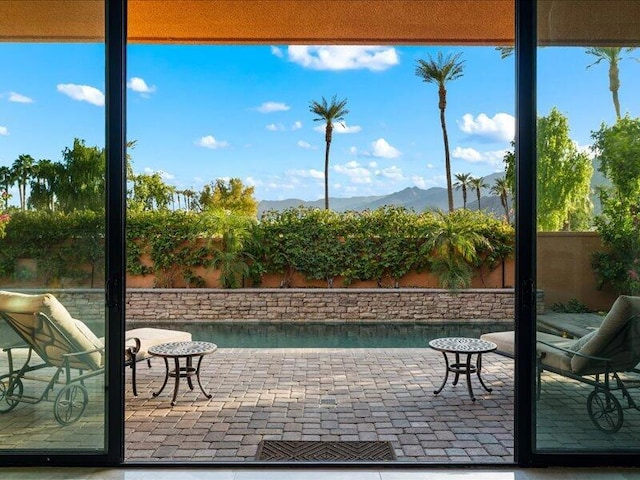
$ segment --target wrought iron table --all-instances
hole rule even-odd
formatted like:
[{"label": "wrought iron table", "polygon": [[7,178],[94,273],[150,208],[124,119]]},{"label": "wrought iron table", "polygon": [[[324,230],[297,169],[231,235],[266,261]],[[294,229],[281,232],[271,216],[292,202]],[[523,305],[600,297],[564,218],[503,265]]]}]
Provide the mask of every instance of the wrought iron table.
[{"label": "wrought iron table", "polygon": [[[150,347],[148,351],[151,355],[163,357],[165,365],[165,378],[163,384],[158,392],[152,393],[153,397],[157,397],[162,392],[166,385],[170,376],[175,378],[174,390],[171,405],[175,407],[179,386],[179,382],[180,378],[186,378],[189,387],[192,391],[194,388],[191,377],[195,376],[197,380],[199,388],[207,398],[213,397],[205,391],[201,383],[200,376],[200,368],[203,356],[214,353],[217,349],[217,345],[209,342],[191,341],[166,343]],[[174,369],[170,371],[168,359],[174,359]],[[185,366],[180,366],[180,358],[185,358]],[[193,358],[198,358],[197,366],[193,367]]]},{"label": "wrought iron table", "polygon": [[[476,373],[481,385],[488,393],[493,390],[486,386],[481,377],[482,358],[482,354],[496,350],[497,346],[495,343],[483,340],[473,338],[457,337],[435,339],[430,341],[429,346],[433,349],[442,352],[445,360],[446,371],[444,380],[440,388],[434,391],[436,395],[440,393],[446,384],[449,376],[449,372],[455,373],[453,385],[457,384],[460,374],[465,374],[468,392],[473,402],[477,399],[474,396],[471,384],[471,374]],[[450,365],[447,353],[451,353],[455,354],[455,362]],[[466,354],[466,361],[461,363],[460,354]],[[476,363],[472,365],[472,355],[477,355]]]}]

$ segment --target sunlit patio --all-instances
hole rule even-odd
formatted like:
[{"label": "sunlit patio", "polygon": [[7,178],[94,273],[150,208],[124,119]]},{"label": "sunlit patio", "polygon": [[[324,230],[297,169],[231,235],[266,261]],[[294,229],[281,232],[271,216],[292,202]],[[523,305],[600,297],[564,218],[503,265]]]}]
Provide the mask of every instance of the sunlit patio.
[{"label": "sunlit patio", "polygon": [[[472,383],[477,402],[471,402],[463,379],[454,387],[450,381],[439,395],[432,394],[443,382],[444,364],[441,353],[427,349],[254,349],[222,348],[203,359],[202,384],[212,398],[208,400],[197,387],[191,392],[182,379],[175,407],[170,406],[173,384],[169,384],[159,397],[152,397],[164,380],[164,364],[155,358],[150,369],[143,363],[138,366],[138,397],[133,396],[128,377],[126,397],[126,459],[130,462],[254,462],[261,440],[390,441],[399,462],[509,463],[513,461],[513,360],[491,353],[483,356],[482,378],[494,391],[485,392],[474,377]],[[606,434],[596,429],[587,416],[586,400],[590,387],[545,372],[539,409],[538,439],[541,447],[553,449],[595,448],[606,443],[613,448],[632,448],[640,443],[640,412],[625,409],[623,428],[615,434]],[[51,402],[19,406],[0,417],[0,442],[26,450],[52,441],[71,449],[101,444],[102,439],[100,385],[89,385],[90,401],[82,420],[63,428],[53,419]]]}]

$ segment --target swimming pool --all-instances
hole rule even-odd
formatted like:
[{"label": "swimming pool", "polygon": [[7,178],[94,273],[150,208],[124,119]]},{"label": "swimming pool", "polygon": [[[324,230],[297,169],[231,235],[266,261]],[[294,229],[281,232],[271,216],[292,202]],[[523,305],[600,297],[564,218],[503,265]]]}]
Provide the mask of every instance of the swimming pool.
[{"label": "swimming pool", "polygon": [[[428,342],[435,338],[454,336],[479,337],[484,332],[513,330],[513,325],[509,323],[456,323],[430,324],[406,322],[382,323],[355,323],[295,322],[272,323],[262,322],[221,322],[217,323],[194,322],[164,323],[155,327],[191,331],[194,340],[214,342],[221,348],[423,348],[428,346]],[[145,326],[140,324],[127,326],[131,328]]]}]

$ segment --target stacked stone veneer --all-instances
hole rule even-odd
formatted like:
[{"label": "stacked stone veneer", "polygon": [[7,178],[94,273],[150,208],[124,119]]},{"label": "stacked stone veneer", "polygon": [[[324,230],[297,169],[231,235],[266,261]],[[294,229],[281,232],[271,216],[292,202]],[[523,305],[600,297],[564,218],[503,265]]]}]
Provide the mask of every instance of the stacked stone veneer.
[{"label": "stacked stone veneer", "polygon": [[[514,321],[514,293],[512,289],[471,289],[454,292],[434,289],[250,289],[234,290],[212,289],[128,289],[126,297],[126,316],[128,321],[152,325],[156,322],[193,321],[306,321],[367,321],[410,321],[443,322],[451,320],[495,320]],[[104,317],[104,294],[102,290],[75,289],[71,290],[50,290],[67,308],[73,317],[89,321],[101,321]],[[538,313],[542,313],[544,308],[541,291],[538,296]]]}]

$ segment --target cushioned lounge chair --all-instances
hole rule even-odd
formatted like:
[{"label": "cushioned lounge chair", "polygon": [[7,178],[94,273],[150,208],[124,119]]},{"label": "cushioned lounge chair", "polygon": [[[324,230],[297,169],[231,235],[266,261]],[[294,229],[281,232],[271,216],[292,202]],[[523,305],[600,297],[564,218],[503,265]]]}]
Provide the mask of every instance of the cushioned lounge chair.
[{"label": "cushioned lounge chair", "polygon": [[[8,359],[8,373],[0,375],[0,413],[7,413],[21,402],[34,404],[53,396],[54,387],[59,383],[64,384],[54,399],[54,416],[59,423],[67,425],[76,421],[81,417],[88,402],[88,393],[83,381],[104,373],[105,348],[103,339],[96,336],[82,321],[74,319],[60,302],[52,294],[32,295],[0,291],[0,316],[17,334],[24,344],[2,348]],[[127,331],[124,363],[131,368],[133,392],[137,396],[136,379],[136,365],[138,361],[149,360],[148,348],[154,345],[167,342],[192,340],[190,332],[150,328],[142,328]],[[24,380],[44,380],[46,385],[41,395],[31,396],[24,394]],[[52,367],[54,369],[49,379],[31,372]]]},{"label": "cushioned lounge chair", "polygon": [[[585,383],[594,387],[587,399],[587,409],[590,418],[599,429],[609,433],[617,432],[623,424],[623,407],[613,392],[620,391],[625,405],[624,409],[634,408],[638,409],[629,392],[630,388],[638,386],[637,382],[633,382],[623,378],[621,374],[630,372],[640,374],[638,367],[640,360],[640,297],[619,296],[602,322],[599,328],[578,339],[570,339],[541,332],[537,333],[537,347],[538,395],[541,387],[540,374],[545,370]],[[480,338],[496,343],[498,347],[497,352],[507,356],[514,357],[514,331],[483,334]]]}]

